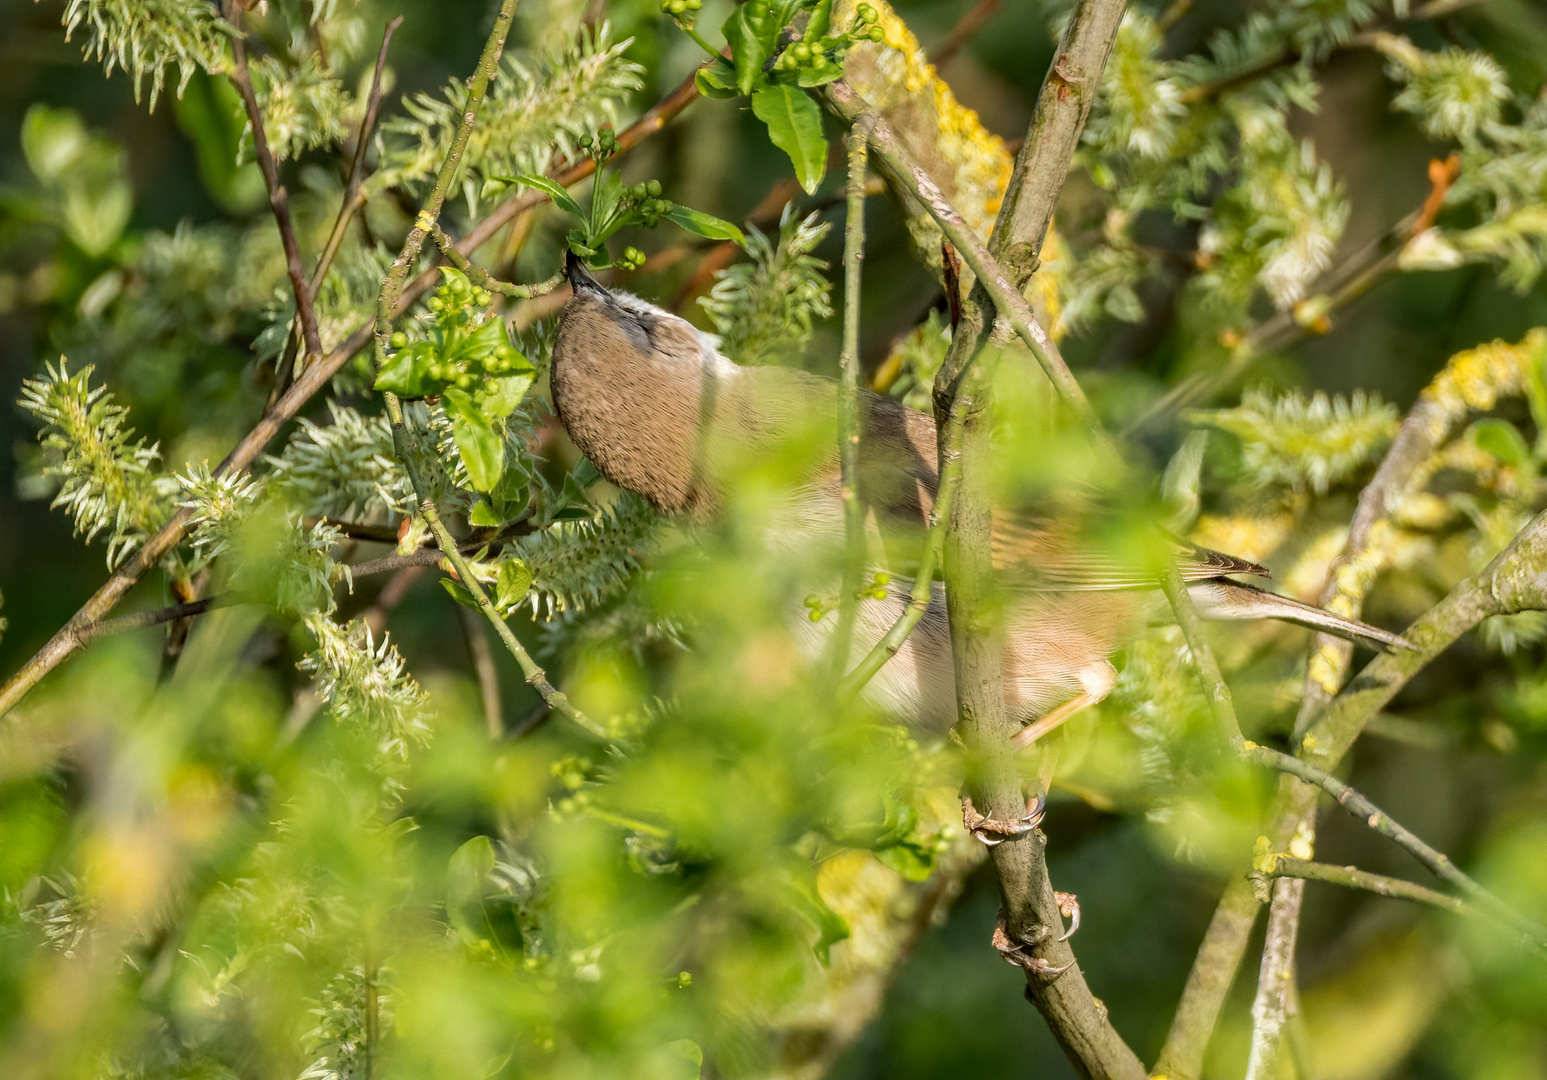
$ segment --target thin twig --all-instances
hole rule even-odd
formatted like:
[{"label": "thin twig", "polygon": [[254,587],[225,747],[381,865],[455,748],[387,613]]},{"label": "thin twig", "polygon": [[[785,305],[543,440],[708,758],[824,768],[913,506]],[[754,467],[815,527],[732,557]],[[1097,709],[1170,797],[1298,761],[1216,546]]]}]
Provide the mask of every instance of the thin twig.
[{"label": "thin twig", "polygon": [[455,605],[466,641],[470,660],[477,678],[487,731],[491,741],[501,739],[504,728],[503,710],[497,669],[487,640],[484,621],[478,614],[463,606]]},{"label": "thin twig", "polygon": [[838,432],[845,547],[838,623],[834,643],[834,667],[841,672],[848,663],[865,547],[864,512],[859,499],[858,483],[860,442],[859,363],[861,268],[864,252],[865,182],[870,123],[863,119],[852,126],[848,136],[848,166],[844,238],[844,308],[838,403]]},{"label": "thin twig", "polygon": [[[503,0],[469,87],[461,124],[453,138],[434,186],[384,280],[378,298],[374,333],[377,370],[384,364],[392,320],[410,269],[436,225],[445,198],[458,168],[485,94],[496,69],[518,0]],[[442,520],[418,468],[410,446],[412,437],[402,405],[397,396],[388,392],[384,396],[396,453],[415,490],[419,507],[440,548],[473,599],[519,664],[527,681],[552,708],[597,737],[605,738],[605,731],[578,711],[547,679],[545,674],[525,650],[488,598]]]},{"label": "thin twig", "polygon": [[997,13],[1002,4],[1002,0],[979,0],[962,17],[943,40],[929,55],[929,61],[938,68],[944,67],[978,32],[989,19]]},{"label": "thin twig", "polygon": [[386,23],[369,93],[339,210],[326,243],[310,280],[308,290],[314,301],[354,216],[366,201],[361,196],[364,178],[364,163],[371,135],[378,115],[382,94],[382,80],[391,38],[403,21],[404,16],[398,16]]},{"label": "thin twig", "polygon": [[134,629],[158,625],[178,619],[196,616],[240,601],[235,597],[218,595],[189,602],[176,604],[161,608],[91,623],[81,628],[79,636],[83,646],[100,637],[108,636]]},{"label": "thin twig", "polygon": [[1243,758],[1285,772],[1326,792],[1343,808],[1374,831],[1400,846],[1442,880],[1453,885],[1479,905],[1506,922],[1540,949],[1547,949],[1547,929],[1520,913],[1458,868],[1448,856],[1434,848],[1373,804],[1368,798],[1330,774],[1296,757],[1271,748],[1248,742],[1243,747]]},{"label": "thin twig", "polygon": [[[280,183],[276,163],[267,140],[262,113],[254,91],[246,54],[244,35],[236,33],[231,36],[234,64],[229,77],[241,96],[253,135],[255,156],[262,175],[272,211],[279,229],[288,275],[294,295],[308,361],[322,353],[316,316],[289,209],[287,189]],[[237,22],[233,12],[232,23]]]},{"label": "thin twig", "polygon": [[1361,870],[1352,866],[1337,866],[1279,855],[1263,859],[1256,873],[1267,879],[1284,877],[1329,883],[1373,893],[1384,897],[1402,899],[1429,905],[1455,914],[1483,918],[1481,911],[1463,900],[1406,880]]},{"label": "thin twig", "polygon": [[466,274],[472,283],[489,291],[524,300],[545,295],[557,289],[565,280],[562,273],[556,273],[542,282],[531,284],[519,284],[506,282],[497,278],[472,262],[458,250],[457,246],[438,223],[431,228],[431,235],[437,246],[454,267]]}]

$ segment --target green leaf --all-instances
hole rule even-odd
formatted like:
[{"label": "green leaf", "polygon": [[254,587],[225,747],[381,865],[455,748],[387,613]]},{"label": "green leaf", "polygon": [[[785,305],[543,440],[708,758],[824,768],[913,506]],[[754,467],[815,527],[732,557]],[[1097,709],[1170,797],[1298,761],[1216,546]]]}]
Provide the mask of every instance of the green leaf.
[{"label": "green leaf", "polygon": [[43,104],[34,104],[27,111],[22,122],[21,143],[24,156],[29,168],[38,179],[46,184],[62,179],[86,151],[90,140],[80,115],[71,109],[53,107]]},{"label": "green leaf", "polygon": [[842,64],[829,62],[820,68],[803,67],[798,70],[797,77],[797,85],[803,88],[814,88],[826,85],[835,81],[843,75]]},{"label": "green leaf", "polygon": [[486,528],[497,527],[503,523],[501,518],[489,501],[480,499],[468,513],[468,523],[473,526]]},{"label": "green leaf", "polygon": [[527,595],[533,581],[533,573],[521,559],[510,558],[501,563],[496,585],[496,607],[502,612],[509,611],[518,605]]},{"label": "green leaf", "polygon": [[681,1039],[668,1043],[652,1056],[656,1067],[649,1074],[666,1080],[698,1080],[702,1075],[703,1053],[699,1045],[691,1039]]},{"label": "green leaf", "polygon": [[692,233],[709,239],[734,241],[738,246],[745,246],[745,237],[741,230],[732,223],[700,211],[676,204],[665,216],[680,227]]},{"label": "green leaf", "polygon": [[770,84],[759,88],[752,96],[753,111],[768,127],[771,141],[788,154],[794,166],[797,178],[808,195],[814,193],[826,172],[827,144],[822,132],[821,114],[815,102],[800,89],[786,84]]},{"label": "green leaf", "polygon": [[564,187],[545,177],[523,174],[515,177],[494,177],[501,181],[529,186],[547,194],[558,207],[580,218],[585,218],[585,212]]},{"label": "green leaf", "polygon": [[442,402],[451,421],[454,440],[468,472],[469,478],[475,489],[481,492],[489,492],[498,484],[503,465],[503,440],[494,423],[484,416],[471,395],[461,390],[447,389],[442,396]]},{"label": "green leaf", "polygon": [[727,99],[739,96],[736,80],[735,70],[729,62],[721,58],[698,70],[695,74],[695,83],[701,96],[718,99]]},{"label": "green leaf", "polygon": [[784,863],[773,871],[786,901],[797,914],[811,924],[818,932],[818,939],[813,945],[813,951],[823,966],[829,963],[831,945],[850,937],[851,931],[847,921],[830,908],[818,893],[814,868],[803,860],[793,859]]},{"label": "green leaf", "polygon": [[472,610],[482,612],[481,608],[467,588],[459,582],[449,577],[443,577],[439,580],[443,587],[456,602]]},{"label": "green leaf", "polygon": [[1479,448],[1505,465],[1516,467],[1526,463],[1530,457],[1530,449],[1525,439],[1513,425],[1503,420],[1490,418],[1478,421],[1472,428],[1472,439]]},{"label": "green leaf", "polygon": [[722,31],[732,50],[732,61],[736,75],[736,85],[741,94],[750,94],[758,83],[764,80],[763,66],[773,52],[779,27],[771,19],[767,0],[750,0],[735,10],[723,25]]},{"label": "green leaf", "polygon": [[831,24],[831,13],[833,0],[820,0],[813,8],[803,36],[808,41],[814,42],[827,35]]},{"label": "green leaf", "polygon": [[449,860],[447,875],[446,910],[449,923],[466,945],[472,946],[492,936],[489,920],[484,903],[488,877],[496,862],[492,841],[487,836],[477,836],[463,844]]},{"label": "green leaf", "polygon": [[374,383],[374,388],[380,391],[394,393],[400,397],[409,398],[424,397],[432,387],[425,370],[435,355],[434,347],[428,342],[414,342],[399,350],[386,360]]},{"label": "green leaf", "polygon": [[478,392],[476,399],[481,413],[487,420],[499,420],[509,415],[519,405],[536,379],[536,371],[529,366],[526,373],[498,377],[486,380]]}]

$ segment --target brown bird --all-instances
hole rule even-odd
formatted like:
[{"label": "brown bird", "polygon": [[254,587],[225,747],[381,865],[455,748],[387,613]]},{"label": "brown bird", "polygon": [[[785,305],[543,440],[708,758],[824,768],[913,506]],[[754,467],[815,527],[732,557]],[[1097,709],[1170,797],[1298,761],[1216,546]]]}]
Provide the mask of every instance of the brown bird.
[{"label": "brown bird", "polygon": [[[841,537],[844,530],[836,445],[837,386],[832,380],[788,368],[738,366],[718,352],[715,342],[682,319],[632,295],[604,288],[570,255],[569,274],[574,292],[555,337],[551,381],[553,403],[570,437],[610,482],[641,495],[662,511],[710,518],[723,503],[726,461],[775,450],[794,431],[812,428],[826,441],[790,497],[776,543],[808,546],[813,538]],[[1140,630],[1159,584],[1153,573],[1091,551],[1070,528],[1051,518],[995,512],[993,561],[1016,596],[1006,618],[1003,670],[1006,708],[1026,724],[1016,742],[1027,744],[1111,692],[1117,675],[1108,658]],[[934,419],[874,393],[862,392],[858,492],[874,534],[899,526],[920,534],[933,504],[938,478]],[[1280,619],[1381,648],[1409,644],[1395,634],[1232,580],[1228,575],[1268,575],[1259,565],[1172,539],[1175,562],[1202,614],[1215,619]],[[936,582],[932,603],[910,637],[867,687],[869,698],[920,726],[943,731],[956,721],[954,678],[943,586]],[[854,643],[862,651],[876,644],[904,610],[912,583],[893,580],[883,600],[865,601],[857,612]],[[813,655],[825,648],[836,620],[799,620]]]}]

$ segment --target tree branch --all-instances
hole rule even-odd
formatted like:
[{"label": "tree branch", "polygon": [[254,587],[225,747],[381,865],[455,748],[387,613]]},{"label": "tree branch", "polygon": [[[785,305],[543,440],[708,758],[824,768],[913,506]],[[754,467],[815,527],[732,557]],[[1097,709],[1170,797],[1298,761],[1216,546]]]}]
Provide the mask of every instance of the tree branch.
[{"label": "tree branch", "polygon": [[[243,34],[236,33],[231,36],[234,64],[229,77],[239,92],[253,132],[255,156],[262,175],[272,211],[279,229],[287,270],[295,300],[308,362],[322,354],[316,316],[288,205],[288,193],[280,181],[275,160],[268,144],[261,110],[257,101],[250,75]],[[239,19],[232,13],[231,21],[235,24]]]},{"label": "tree branch", "polygon": [[848,151],[844,240],[844,306],[840,370],[838,432],[845,547],[838,621],[834,642],[834,670],[841,673],[848,663],[865,547],[864,511],[859,500],[858,486],[860,430],[859,407],[859,359],[861,266],[864,255],[867,152],[871,121],[865,117],[853,124],[847,136]]},{"label": "tree branch", "polygon": [[[983,462],[986,455],[986,381],[976,360],[997,315],[1006,319],[1031,350],[1067,404],[1095,430],[1094,414],[1077,382],[1000,263],[1007,254],[1020,280],[1030,275],[1124,6],[1121,0],[1083,0],[1076,8],[1042,91],[992,236],[992,251],[971,231],[881,118],[842,79],[824,88],[827,105],[850,123],[874,116],[870,145],[880,165],[901,189],[916,195],[977,275],[977,282],[955,334],[935,390],[941,500],[955,497],[945,521],[949,613],[962,733],[969,754],[969,790],[989,816],[1008,819],[1023,813],[1024,797],[1010,739],[1017,725],[1004,711],[997,628],[985,610],[989,525],[984,469],[965,469],[965,462]],[[1144,1078],[1147,1072],[1094,999],[1066,941],[1058,940],[1062,924],[1044,858],[1045,837],[1035,830],[991,849],[1002,893],[1006,932],[1034,963],[1027,967],[1028,992],[1079,1073],[1088,1077]],[[927,599],[928,575],[920,573],[914,591]]]},{"label": "tree branch", "polygon": [[1479,910],[1460,899],[1405,880],[1361,870],[1352,866],[1342,867],[1280,855],[1273,855],[1264,859],[1253,875],[1262,879],[1287,878],[1324,882],[1369,892],[1389,898],[1403,899],[1432,906],[1455,914],[1483,918]]},{"label": "tree branch", "polygon": [[308,292],[314,301],[354,215],[366,202],[361,195],[364,178],[364,162],[371,135],[378,115],[382,94],[382,79],[391,38],[405,19],[400,15],[386,23],[369,93],[339,210],[322,253],[308,285]]},{"label": "tree branch", "polygon": [[1293,756],[1257,744],[1246,743],[1242,754],[1249,760],[1287,773],[1326,792],[1342,807],[1374,831],[1396,843],[1441,879],[1455,886],[1480,906],[1507,923],[1540,951],[1547,951],[1547,929],[1521,914],[1458,868],[1448,856],[1429,845],[1410,830],[1398,823],[1359,792],[1330,774]]}]

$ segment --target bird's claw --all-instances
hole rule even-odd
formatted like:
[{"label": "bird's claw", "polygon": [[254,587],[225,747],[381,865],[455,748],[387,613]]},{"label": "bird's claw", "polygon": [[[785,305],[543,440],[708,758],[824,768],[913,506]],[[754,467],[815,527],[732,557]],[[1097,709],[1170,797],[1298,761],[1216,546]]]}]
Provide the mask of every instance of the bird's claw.
[{"label": "bird's claw", "polygon": [[1025,816],[1014,820],[995,819],[979,813],[975,808],[970,796],[963,796],[963,823],[966,830],[987,846],[993,847],[1007,839],[1022,835],[1035,829],[1045,815],[1045,799],[1038,794],[1027,799]]},{"label": "bird's claw", "polygon": [[1001,910],[990,942],[1006,963],[1019,967],[1043,978],[1051,979],[1064,973],[1074,966],[1074,960],[1060,966],[1053,965],[1043,958],[1030,955],[1025,952],[1026,945],[1015,941],[1009,935],[1005,917]]},{"label": "bird's claw", "polygon": [[1081,909],[1076,895],[1071,893],[1055,891],[1054,896],[1060,913],[1063,917],[1071,920],[1070,924],[1064,933],[1056,939],[1061,942],[1068,940],[1078,931],[1081,921]]}]

